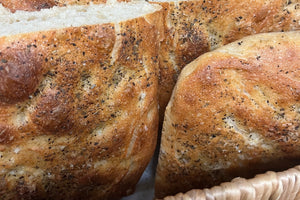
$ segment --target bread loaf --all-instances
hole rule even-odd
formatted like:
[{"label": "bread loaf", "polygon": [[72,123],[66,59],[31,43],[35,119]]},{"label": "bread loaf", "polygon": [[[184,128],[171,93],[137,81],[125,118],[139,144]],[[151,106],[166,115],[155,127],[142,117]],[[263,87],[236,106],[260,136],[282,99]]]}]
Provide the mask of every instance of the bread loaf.
[{"label": "bread loaf", "polygon": [[161,119],[163,119],[165,108],[169,100],[174,86],[183,67],[195,59],[200,55],[246,36],[266,32],[300,30],[300,0],[258,0],[254,1],[250,0],[212,0],[208,1],[202,0],[177,1],[171,0],[150,0],[150,2],[159,4],[163,7],[164,13],[165,39],[162,41],[160,51],[160,72],[159,93],[160,115]]},{"label": "bread loaf", "polygon": [[300,81],[300,31],[282,33],[266,33],[247,37],[220,48],[212,52],[202,55],[183,69],[166,110],[162,134],[162,138],[156,177],[156,184],[155,188],[157,197],[161,198],[167,195],[172,195],[192,189],[200,189],[217,185],[238,176],[249,178],[259,173],[263,173],[267,170],[282,170],[300,164]]},{"label": "bread loaf", "polygon": [[[149,2],[153,4],[158,4],[163,7],[163,15],[162,24],[164,27],[164,38],[161,42],[159,57],[160,62],[159,85],[159,92],[160,118],[162,123],[165,108],[169,100],[174,86],[183,67],[195,59],[200,55],[248,35],[265,32],[300,30],[300,0],[261,0],[257,1],[247,0],[213,0],[209,1],[195,0],[182,1],[166,0],[150,0]],[[80,4],[112,2],[116,0],[33,0],[0,0],[0,3],[14,11],[19,9],[24,10],[35,10],[56,5],[61,6],[68,4]],[[131,1],[129,0],[118,0],[119,1]]]},{"label": "bread loaf", "polygon": [[158,22],[161,18],[160,6],[141,3],[124,4],[56,7],[35,12],[17,11],[13,14],[4,8],[0,9],[0,23],[2,28],[0,34],[0,200],[12,199],[114,199],[132,192],[135,185],[153,154],[157,138],[158,108],[157,100],[158,70],[157,54],[158,50]]}]

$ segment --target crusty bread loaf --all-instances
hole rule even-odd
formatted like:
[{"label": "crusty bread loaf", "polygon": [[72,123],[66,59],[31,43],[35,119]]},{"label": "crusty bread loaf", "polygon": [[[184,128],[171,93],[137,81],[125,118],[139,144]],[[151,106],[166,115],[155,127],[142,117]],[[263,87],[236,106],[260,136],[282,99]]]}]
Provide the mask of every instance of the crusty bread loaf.
[{"label": "crusty bread loaf", "polygon": [[[165,38],[161,42],[159,57],[160,62],[159,87],[159,93],[160,117],[162,122],[165,109],[170,97],[178,76],[184,66],[189,63],[200,55],[211,50],[248,35],[265,32],[283,31],[300,30],[300,0],[260,0],[256,1],[248,0],[213,0],[209,1],[195,0],[182,1],[180,0],[149,0],[150,3],[158,4],[162,6],[164,11],[162,25],[164,25],[164,32]],[[25,10],[34,10],[47,7],[51,7],[55,5],[62,6],[69,4],[76,4],[101,3],[117,1],[132,1],[130,0],[32,0],[0,0],[0,3],[14,11],[18,9]]]},{"label": "crusty bread loaf", "polygon": [[[212,0],[208,1],[196,0],[181,1],[167,0],[149,0],[150,3],[158,4],[162,6],[164,12],[163,17],[164,33],[165,37],[161,44],[159,56],[160,64],[159,94],[160,116],[162,122],[165,109],[170,97],[178,76],[182,68],[200,55],[211,50],[248,35],[265,32],[300,30],[300,0],[260,0],[256,1],[248,0]],[[62,6],[69,4],[79,4],[112,2],[117,0],[27,0],[0,0],[0,3],[14,11],[18,9],[27,10],[34,10],[47,7],[51,7],[55,5]],[[129,0],[119,0],[117,1],[131,1]]]},{"label": "crusty bread loaf", "polygon": [[300,38],[300,31],[282,33],[266,33],[247,37],[208,53],[201,56],[184,68],[179,78],[167,107],[163,126],[161,146],[156,177],[156,194],[158,198],[197,188],[210,187],[232,179],[237,176],[248,178],[267,170],[280,170],[300,164]]},{"label": "crusty bread loaf", "polygon": [[162,6],[164,11],[165,38],[162,42],[160,52],[160,76],[159,103],[161,108],[160,115],[162,120],[165,108],[170,98],[174,86],[180,73],[182,68],[202,54],[248,35],[265,32],[300,30],[300,0],[258,0],[254,1],[250,0],[212,0],[208,1],[196,0],[181,1],[167,0],[150,0],[150,2],[155,2]]},{"label": "crusty bread loaf", "polygon": [[0,36],[0,199],[113,199],[132,192],[135,185],[153,154],[156,142],[158,115],[157,93],[158,77],[158,63],[157,59],[158,45],[158,29],[156,25],[161,18],[160,6],[143,3],[112,4],[109,5],[75,6],[47,9],[37,12],[18,11],[13,14],[2,8],[0,24],[2,28]]}]

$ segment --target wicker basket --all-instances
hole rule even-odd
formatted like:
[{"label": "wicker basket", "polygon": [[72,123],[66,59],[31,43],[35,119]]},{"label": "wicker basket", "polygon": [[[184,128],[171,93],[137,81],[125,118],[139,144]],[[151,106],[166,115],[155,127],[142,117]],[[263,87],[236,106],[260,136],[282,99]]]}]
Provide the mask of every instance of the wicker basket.
[{"label": "wicker basket", "polygon": [[169,196],[163,199],[166,200],[300,200],[300,165],[285,171],[281,172],[267,172],[267,173],[258,175],[251,179],[237,178],[234,179],[230,182],[223,183],[219,186],[212,187],[211,189],[196,190],[192,190],[184,194],[180,193],[175,196]]}]

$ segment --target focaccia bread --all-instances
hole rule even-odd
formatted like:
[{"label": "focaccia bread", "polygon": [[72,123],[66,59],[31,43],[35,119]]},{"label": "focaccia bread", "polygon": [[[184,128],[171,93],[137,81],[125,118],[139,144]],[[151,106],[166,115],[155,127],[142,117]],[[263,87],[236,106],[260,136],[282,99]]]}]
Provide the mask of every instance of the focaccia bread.
[{"label": "focaccia bread", "polygon": [[300,31],[282,33],[266,33],[247,37],[208,53],[201,56],[184,68],[178,80],[166,110],[156,177],[155,191],[158,198],[194,189],[200,189],[217,185],[238,176],[249,178],[259,173],[263,173],[267,170],[282,170],[300,164],[300,52]]},{"label": "focaccia bread", "polygon": [[0,26],[6,28],[0,29],[0,196],[0,200],[20,199],[114,199],[132,192],[138,180],[152,156],[156,145],[158,117],[157,88],[158,82],[158,63],[157,59],[158,45],[158,22],[161,18],[160,6],[143,3],[82,6],[56,7],[36,12],[17,11],[13,14],[4,8],[0,9]]},{"label": "focaccia bread", "polygon": [[300,30],[300,0],[259,0],[255,1],[249,0],[212,0],[208,1],[196,0],[181,1],[167,0],[151,0],[148,2],[160,4],[163,8],[164,12],[165,39],[162,41],[160,51],[160,68],[159,93],[160,115],[162,121],[165,109],[169,100],[174,86],[183,67],[204,53],[210,51],[246,36],[258,33],[282,31]]}]

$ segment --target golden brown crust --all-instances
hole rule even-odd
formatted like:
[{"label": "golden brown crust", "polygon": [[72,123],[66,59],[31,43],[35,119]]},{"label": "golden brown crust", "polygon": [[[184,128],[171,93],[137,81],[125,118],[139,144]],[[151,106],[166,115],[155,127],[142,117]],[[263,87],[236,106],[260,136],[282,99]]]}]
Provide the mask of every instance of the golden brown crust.
[{"label": "golden brown crust", "polygon": [[156,140],[158,117],[157,101],[158,69],[157,53],[158,49],[158,31],[156,23],[161,17],[159,12],[116,24],[106,24],[77,27],[0,37],[0,44],[1,77],[0,97],[0,193],[1,199],[114,199],[132,192],[136,183],[150,160],[154,151]]},{"label": "golden brown crust", "polygon": [[[160,54],[160,65],[159,84],[160,88],[159,92],[160,116],[162,122],[164,114],[165,108],[170,98],[174,86],[183,67],[204,53],[248,35],[265,32],[299,30],[300,26],[299,22],[300,18],[300,5],[299,0],[288,1],[284,0],[263,0],[254,2],[249,0],[244,1],[236,0],[227,0],[223,1],[215,0],[208,1],[196,0],[187,1],[151,2],[163,6],[164,14],[162,24],[164,27],[164,32],[165,38],[161,41]],[[107,0],[25,0],[21,1],[17,0],[12,0],[8,1],[0,0],[3,5],[13,11],[18,10],[38,10],[44,7],[61,6],[68,4],[87,4],[91,2],[96,3],[105,3]]]},{"label": "golden brown crust", "polygon": [[201,23],[199,19],[199,13],[201,13],[201,8],[194,6],[201,2],[189,1],[183,1],[178,3],[170,2],[159,2],[158,4],[162,6],[164,11],[163,21],[164,29],[164,39],[161,41],[159,57],[160,61],[159,88],[158,94],[160,109],[160,122],[162,122],[165,108],[169,100],[174,86],[182,68],[188,63],[195,59],[195,58],[209,50],[208,38],[209,36],[206,29],[205,24]]},{"label": "golden brown crust", "polygon": [[[42,52],[32,51],[33,46],[23,47],[20,45],[16,45],[11,48],[3,49],[1,52],[1,61],[0,70],[1,70],[0,77],[1,81],[0,90],[0,101],[10,104],[25,100],[29,95],[35,91],[37,85],[40,81],[42,74]],[[20,52],[16,55],[15,52]]]},{"label": "golden brown crust", "polygon": [[156,195],[160,198],[170,194],[174,194],[196,188],[210,187],[225,181],[230,181],[233,177],[240,176],[248,178],[255,174],[270,170],[284,169],[299,164],[300,150],[299,130],[300,124],[299,106],[300,94],[300,73],[299,69],[300,53],[300,32],[290,32],[288,33],[278,33],[260,34],[240,40],[210,53],[204,54],[190,64],[182,71],[170,102],[166,110],[162,136],[162,140],[156,179]]},{"label": "golden brown crust", "polygon": [[159,92],[160,116],[163,120],[164,111],[170,97],[178,76],[183,67],[195,59],[200,55],[248,35],[259,33],[281,31],[300,30],[300,0],[295,0],[291,1],[281,0],[242,1],[238,0],[212,0],[208,1],[196,0],[197,1],[158,2],[164,9],[165,40],[162,41],[160,52],[160,88]]}]

